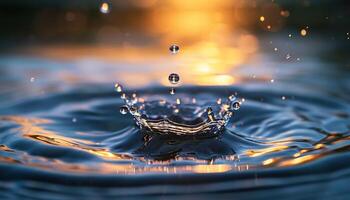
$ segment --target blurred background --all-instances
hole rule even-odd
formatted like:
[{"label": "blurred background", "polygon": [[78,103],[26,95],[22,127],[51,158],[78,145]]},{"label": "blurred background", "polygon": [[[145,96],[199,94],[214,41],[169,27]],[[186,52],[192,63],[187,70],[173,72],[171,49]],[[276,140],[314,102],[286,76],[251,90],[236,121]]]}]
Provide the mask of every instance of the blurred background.
[{"label": "blurred background", "polygon": [[[349,71],[349,34],[350,6],[347,0],[298,0],[294,1],[280,0],[219,0],[215,1],[199,0],[186,1],[170,0],[133,0],[129,1],[113,0],[104,1],[90,0],[61,1],[41,0],[34,1],[16,0],[1,0],[0,5],[0,67],[2,95],[8,98],[19,98],[16,94],[12,93],[13,89],[27,95],[39,95],[66,89],[78,84],[108,84],[112,86],[114,82],[118,82],[130,88],[141,88],[154,85],[168,85],[167,76],[174,71],[180,75],[182,85],[224,86],[243,83],[266,82],[273,82],[278,79],[287,80],[292,74],[300,76],[300,68],[306,73],[309,64],[314,65],[325,62],[336,62],[331,68],[338,68],[342,71]],[[172,44],[180,45],[180,52],[176,55],[171,55],[168,48]],[[284,63],[289,65],[281,70]]]}]

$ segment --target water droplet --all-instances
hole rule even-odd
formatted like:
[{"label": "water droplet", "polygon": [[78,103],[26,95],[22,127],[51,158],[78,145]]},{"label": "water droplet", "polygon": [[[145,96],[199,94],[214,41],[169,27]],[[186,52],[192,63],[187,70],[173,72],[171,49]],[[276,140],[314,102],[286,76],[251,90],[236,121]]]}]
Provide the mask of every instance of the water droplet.
[{"label": "water droplet", "polygon": [[217,102],[218,106],[219,105],[222,103],[222,99],[220,98],[218,98],[216,102]]},{"label": "water droplet", "polygon": [[124,115],[128,113],[128,108],[125,106],[121,106],[120,109],[120,113]]},{"label": "water droplet", "polygon": [[118,93],[122,92],[122,86],[120,84],[116,83],[115,86],[115,91],[119,92]]},{"label": "water droplet", "polygon": [[287,60],[291,58],[290,54],[287,54],[286,57]]},{"label": "water droplet", "polygon": [[303,28],[300,32],[300,33],[302,36],[306,36],[307,35],[307,31],[304,29]]},{"label": "water droplet", "polygon": [[274,48],[274,51],[278,51],[278,48]]},{"label": "water droplet", "polygon": [[192,98],[192,103],[195,104],[196,104],[196,98]]},{"label": "water droplet", "polygon": [[241,109],[240,108],[240,103],[238,102],[234,102],[232,105],[232,109],[235,110]]},{"label": "water droplet", "polygon": [[175,89],[173,88],[171,88],[169,92],[172,96],[173,95],[175,94]]},{"label": "water droplet", "polygon": [[178,97],[176,100],[176,104],[181,104],[181,101]]},{"label": "water droplet", "polygon": [[233,95],[231,95],[228,97],[230,101],[234,101],[236,98],[236,96],[232,94]]},{"label": "water droplet", "polygon": [[274,83],[274,79],[271,79],[270,82],[273,83]]},{"label": "water droplet", "polygon": [[173,73],[169,75],[168,80],[169,80],[171,84],[177,84],[179,82],[180,78],[178,74],[174,73]]},{"label": "water droplet", "polygon": [[100,12],[104,14],[108,14],[110,11],[110,7],[108,3],[105,2],[101,4],[100,8]]},{"label": "water droplet", "polygon": [[284,100],[287,98],[284,96],[282,96],[281,99]]},{"label": "water droplet", "polygon": [[77,119],[76,118],[72,118],[72,122],[75,123],[77,122]]},{"label": "water droplet", "polygon": [[169,49],[170,50],[172,54],[174,54],[178,53],[180,48],[178,47],[180,46],[174,44],[170,46]]},{"label": "water droplet", "polygon": [[30,82],[34,82],[35,80],[34,76],[33,78],[32,76],[30,79]]}]

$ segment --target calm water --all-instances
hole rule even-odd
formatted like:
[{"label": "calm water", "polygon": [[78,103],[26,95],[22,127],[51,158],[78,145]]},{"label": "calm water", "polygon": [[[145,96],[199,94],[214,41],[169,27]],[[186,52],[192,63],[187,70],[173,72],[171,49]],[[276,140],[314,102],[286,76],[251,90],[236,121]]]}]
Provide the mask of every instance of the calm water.
[{"label": "calm water", "polygon": [[[273,50],[257,53],[258,62],[240,65],[231,72],[240,79],[232,85],[220,86],[204,86],[184,85],[177,89],[177,94],[188,97],[195,97],[201,103],[236,93],[246,101],[232,118],[224,131],[215,138],[196,139],[166,138],[154,135],[151,139],[136,127],[131,115],[123,115],[118,111],[123,102],[114,91],[114,82],[126,74],[130,81],[123,83],[131,91],[146,97],[168,95],[168,88],[151,81],[147,84],[133,85],[133,77],[147,76],[147,71],[137,70],[139,66],[151,66],[152,62],[138,63],[119,61],[106,61],[98,58],[56,59],[44,56],[19,54],[3,55],[0,59],[1,70],[0,103],[0,198],[60,199],[137,198],[163,199],[171,198],[205,199],[231,197],[239,199],[293,198],[308,199],[339,199],[348,198],[348,185],[350,173],[350,104],[350,87],[349,70],[341,60],[328,60],[334,53],[332,47],[321,45],[327,39],[318,39],[289,50],[291,58],[285,59],[286,53],[276,54]],[[159,59],[155,68],[166,65],[164,58]],[[268,49],[270,40],[266,39],[260,44]],[[165,79],[170,73],[164,68]],[[273,40],[278,43],[284,40]]]}]

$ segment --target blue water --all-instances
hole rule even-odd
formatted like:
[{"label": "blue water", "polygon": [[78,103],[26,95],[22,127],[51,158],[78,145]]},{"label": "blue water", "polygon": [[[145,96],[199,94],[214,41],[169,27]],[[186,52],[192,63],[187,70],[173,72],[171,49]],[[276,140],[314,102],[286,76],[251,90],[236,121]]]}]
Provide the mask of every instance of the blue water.
[{"label": "blue water", "polygon": [[[234,73],[242,77],[242,81],[230,86],[182,86],[179,92],[182,96],[195,97],[200,101],[207,101],[234,93],[245,99],[241,109],[235,113],[224,131],[215,137],[197,139],[162,137],[156,134],[150,135],[138,129],[130,115],[119,114],[119,107],[124,104],[113,89],[115,79],[114,75],[123,70],[130,74],[135,73],[132,63],[117,62],[109,63],[103,60],[88,58],[65,60],[23,54],[3,55],[0,59],[0,172],[0,199],[12,198],[27,199],[112,199],[120,198],[143,199],[210,199],[214,198],[259,199],[275,198],[280,199],[347,199],[350,168],[349,136],[350,132],[350,71],[341,60],[333,61],[322,59],[331,53],[309,45],[301,55],[301,60],[286,61],[284,57],[275,57],[272,52],[261,52],[259,65],[238,67]],[[168,94],[168,88],[155,84],[129,88],[145,97]],[[273,74],[268,78],[263,77],[264,73]],[[124,65],[130,65],[130,71]],[[106,77],[100,80],[95,77]]]}]

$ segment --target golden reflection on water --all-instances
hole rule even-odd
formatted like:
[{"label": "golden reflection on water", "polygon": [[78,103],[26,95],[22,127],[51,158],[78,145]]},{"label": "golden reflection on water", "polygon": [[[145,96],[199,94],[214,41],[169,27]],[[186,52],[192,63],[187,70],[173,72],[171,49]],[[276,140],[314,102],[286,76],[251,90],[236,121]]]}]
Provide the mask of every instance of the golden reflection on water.
[{"label": "golden reflection on water", "polygon": [[[314,144],[312,148],[306,148],[300,149],[294,155],[281,157],[279,156],[270,157],[259,164],[245,164],[240,162],[240,158],[234,155],[221,158],[228,164],[217,163],[213,160],[208,161],[199,159],[195,157],[187,157],[175,156],[177,157],[161,160],[154,160],[142,157],[132,157],[131,155],[115,153],[108,149],[88,146],[94,143],[90,141],[75,139],[62,136],[52,131],[46,130],[42,125],[52,123],[50,120],[17,116],[6,116],[1,118],[1,121],[9,121],[19,125],[19,131],[23,137],[49,145],[71,148],[77,150],[84,151],[103,159],[105,161],[101,161],[91,164],[69,163],[56,159],[51,159],[43,157],[30,155],[28,153],[9,148],[8,146],[1,144],[0,151],[8,154],[0,156],[0,161],[8,163],[19,164],[50,170],[57,170],[75,173],[130,174],[159,173],[222,173],[230,171],[244,171],[264,167],[285,167],[298,165],[306,163],[333,153],[344,151],[350,149],[346,141],[350,140],[349,136],[345,136],[341,134],[330,134]],[[241,157],[245,155],[253,159],[266,156],[270,154],[296,149],[296,146],[278,145],[278,141],[275,141],[275,146],[259,149],[247,150]],[[327,150],[327,144],[340,143],[341,142],[345,143],[337,149]],[[172,165],[173,162],[191,161],[192,165]],[[126,163],[118,163],[118,161],[129,161]],[[285,140],[280,143],[286,144]]]}]

